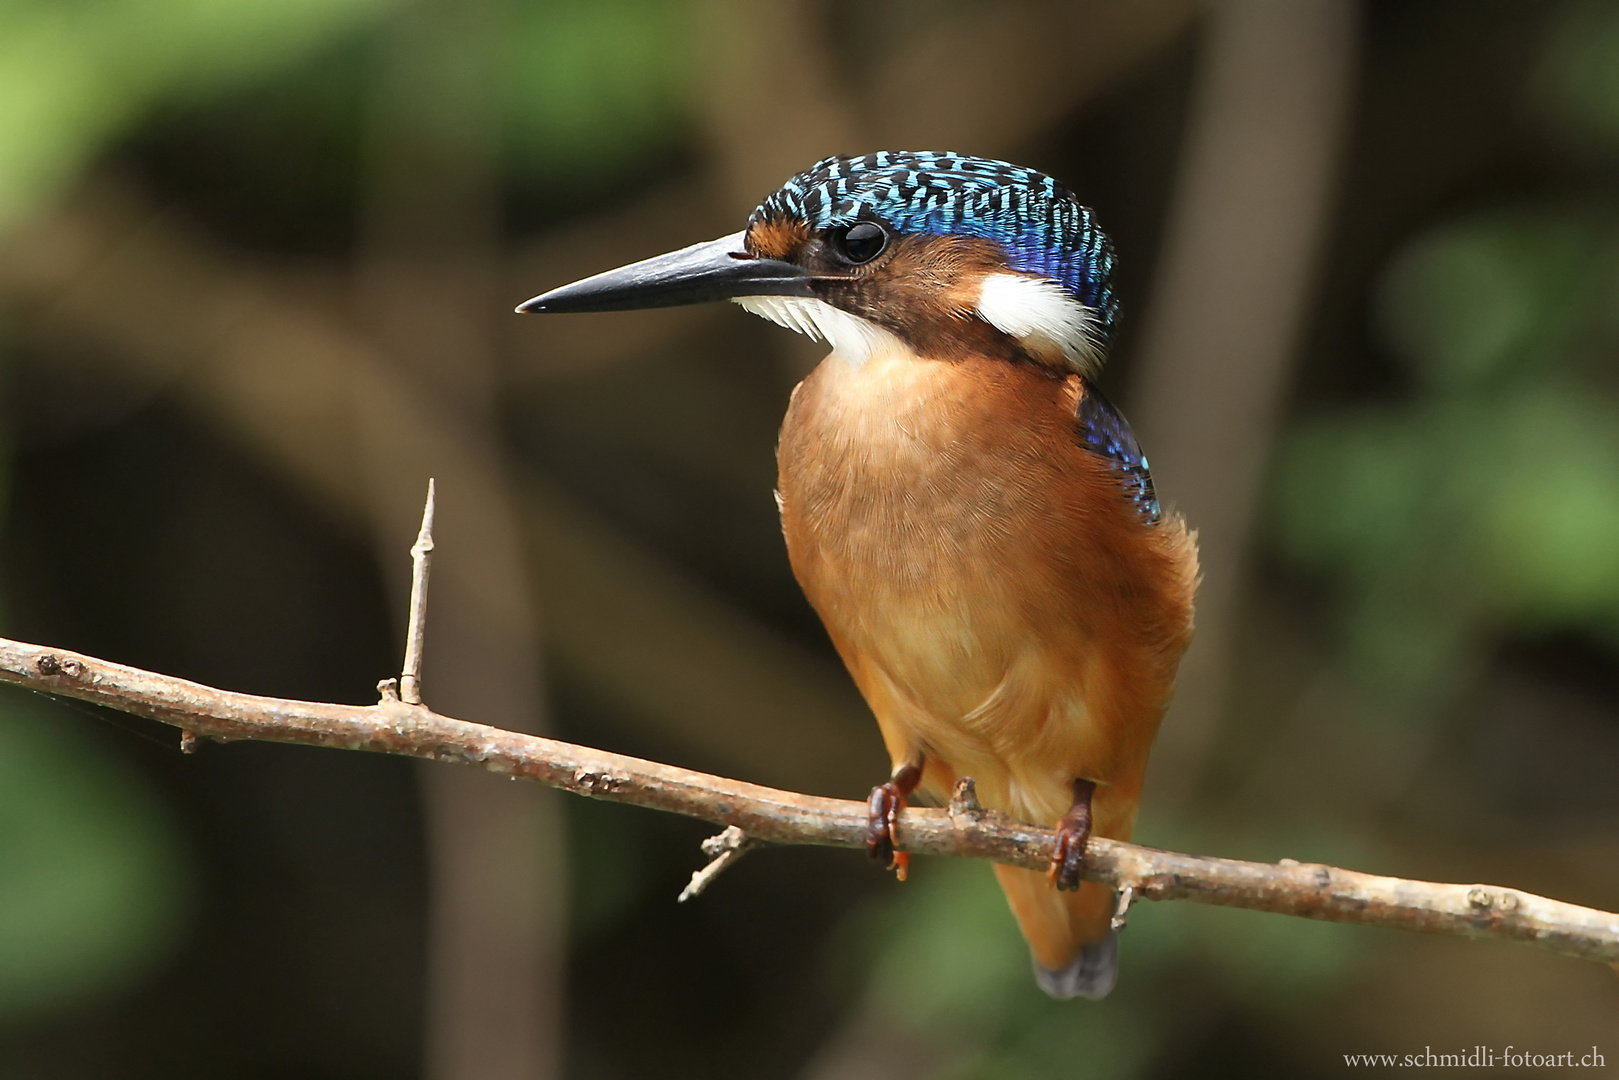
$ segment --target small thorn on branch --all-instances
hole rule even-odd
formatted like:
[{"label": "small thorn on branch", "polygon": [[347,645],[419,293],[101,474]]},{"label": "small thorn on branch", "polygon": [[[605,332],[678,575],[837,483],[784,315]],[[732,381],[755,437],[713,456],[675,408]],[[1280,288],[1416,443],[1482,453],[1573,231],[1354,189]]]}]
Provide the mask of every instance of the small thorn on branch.
[{"label": "small thorn on branch", "polygon": [[712,860],[701,869],[693,873],[691,880],[679,896],[677,902],[683,903],[701,894],[717,876],[752,848],[758,846],[759,842],[750,837],[739,827],[733,825],[725,828],[722,832],[703,841],[700,848]]},{"label": "small thorn on branch", "polygon": [[[422,701],[420,688],[423,653],[427,594],[432,554],[434,549],[432,533],[436,496],[434,480],[430,478],[420,531],[412,548],[413,572],[405,653],[401,675],[398,682],[398,698],[406,703],[420,705]],[[387,700],[390,693],[379,684],[383,699]]]},{"label": "small thorn on branch", "polygon": [[1114,912],[1111,919],[1110,930],[1117,932],[1125,929],[1129,910],[1136,896],[1136,886],[1132,883],[1125,883],[1118,889]]}]

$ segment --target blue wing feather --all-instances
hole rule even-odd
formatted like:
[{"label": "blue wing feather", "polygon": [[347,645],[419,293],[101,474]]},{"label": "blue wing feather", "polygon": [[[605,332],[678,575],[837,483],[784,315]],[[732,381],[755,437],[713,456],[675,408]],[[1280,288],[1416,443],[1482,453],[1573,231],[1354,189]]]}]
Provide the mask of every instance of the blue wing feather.
[{"label": "blue wing feather", "polygon": [[1106,459],[1120,479],[1125,496],[1146,523],[1157,524],[1163,513],[1156,495],[1147,460],[1124,417],[1101,392],[1085,381],[1076,416],[1078,438],[1084,448]]}]

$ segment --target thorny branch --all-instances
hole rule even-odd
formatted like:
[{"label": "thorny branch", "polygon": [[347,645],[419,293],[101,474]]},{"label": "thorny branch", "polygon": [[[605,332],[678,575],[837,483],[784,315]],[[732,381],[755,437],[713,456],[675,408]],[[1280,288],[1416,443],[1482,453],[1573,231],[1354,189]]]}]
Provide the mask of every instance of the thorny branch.
[{"label": "thorny branch", "polygon": [[[396,754],[469,765],[594,797],[678,813],[739,829],[747,841],[865,848],[866,804],[789,792],[445,717],[426,707],[386,698],[371,706],[318,703],[234,693],[57,649],[0,639],[0,681],[66,696],[174,725],[198,739],[274,741]],[[1433,883],[1378,876],[1288,860],[1271,864],[1177,853],[1093,837],[1084,876],[1146,900],[1180,899],[1319,919],[1533,943],[1566,955],[1619,963],[1619,916],[1496,886]],[[947,809],[909,808],[900,817],[898,849],[914,854],[976,857],[1036,869],[1047,867],[1055,844],[1052,830],[1014,821],[979,806],[966,780]],[[741,850],[720,848],[720,859]]]},{"label": "thorny branch", "polygon": [[[469,765],[591,797],[668,811],[721,824],[726,830],[703,845],[712,862],[696,874],[680,899],[697,895],[726,867],[758,843],[807,844],[863,849],[866,845],[866,804],[779,790],[442,716],[424,705],[404,700],[387,679],[378,704],[359,706],[291,700],[236,693],[60,650],[0,638],[0,682],[85,701],[177,726],[187,751],[203,738],[220,742],[257,740],[380,752]],[[1121,894],[1114,925],[1121,928],[1132,901],[1178,899],[1317,919],[1529,943],[1574,957],[1619,965],[1619,915],[1496,886],[1436,883],[1379,876],[1286,859],[1274,864],[1192,855],[1092,837],[1083,877],[1111,886]],[[971,779],[963,779],[946,809],[910,808],[900,814],[897,849],[913,854],[970,857],[1044,870],[1056,846],[1054,831],[1014,820],[979,805]],[[426,579],[425,552],[431,550],[431,503],[418,541],[411,628],[417,666]]]}]

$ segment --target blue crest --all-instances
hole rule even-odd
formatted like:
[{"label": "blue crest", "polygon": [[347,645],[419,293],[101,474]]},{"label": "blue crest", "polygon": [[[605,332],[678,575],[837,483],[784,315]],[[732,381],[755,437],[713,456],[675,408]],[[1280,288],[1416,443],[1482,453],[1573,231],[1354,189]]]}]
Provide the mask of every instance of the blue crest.
[{"label": "blue crest", "polygon": [[1006,250],[1011,268],[1055,280],[1097,313],[1097,326],[1105,340],[1111,337],[1117,305],[1111,280],[1116,256],[1090,209],[1081,205],[1067,188],[1044,174],[1005,162],[945,152],[880,152],[856,157],[829,157],[791,179],[756,209],[749,222],[785,217],[805,221],[814,231],[875,216],[902,233],[972,236],[997,242]]}]

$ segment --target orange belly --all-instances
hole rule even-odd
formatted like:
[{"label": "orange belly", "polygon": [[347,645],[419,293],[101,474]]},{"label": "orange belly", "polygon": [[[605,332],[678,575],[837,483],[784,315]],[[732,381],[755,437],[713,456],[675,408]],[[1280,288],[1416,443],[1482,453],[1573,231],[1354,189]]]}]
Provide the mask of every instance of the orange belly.
[{"label": "orange belly", "polygon": [[[777,459],[784,531],[794,572],[875,714],[894,763],[926,758],[923,789],[941,800],[959,776],[974,776],[982,802],[1033,823],[1052,825],[1069,809],[1074,778],[1096,782],[1093,811],[1097,835],[1129,838],[1150,747],[1190,632],[1196,561],[1193,540],[1178,517],[1149,526],[1131,509],[1109,464],[1078,446],[1074,418],[1082,383],[1033,366],[994,360],[934,362],[903,353],[875,356],[857,368],[831,355],[798,387],[784,422]],[[1105,918],[1087,914],[1077,937],[1105,934]],[[1044,951],[1053,959],[1067,946],[1052,942]]]}]

